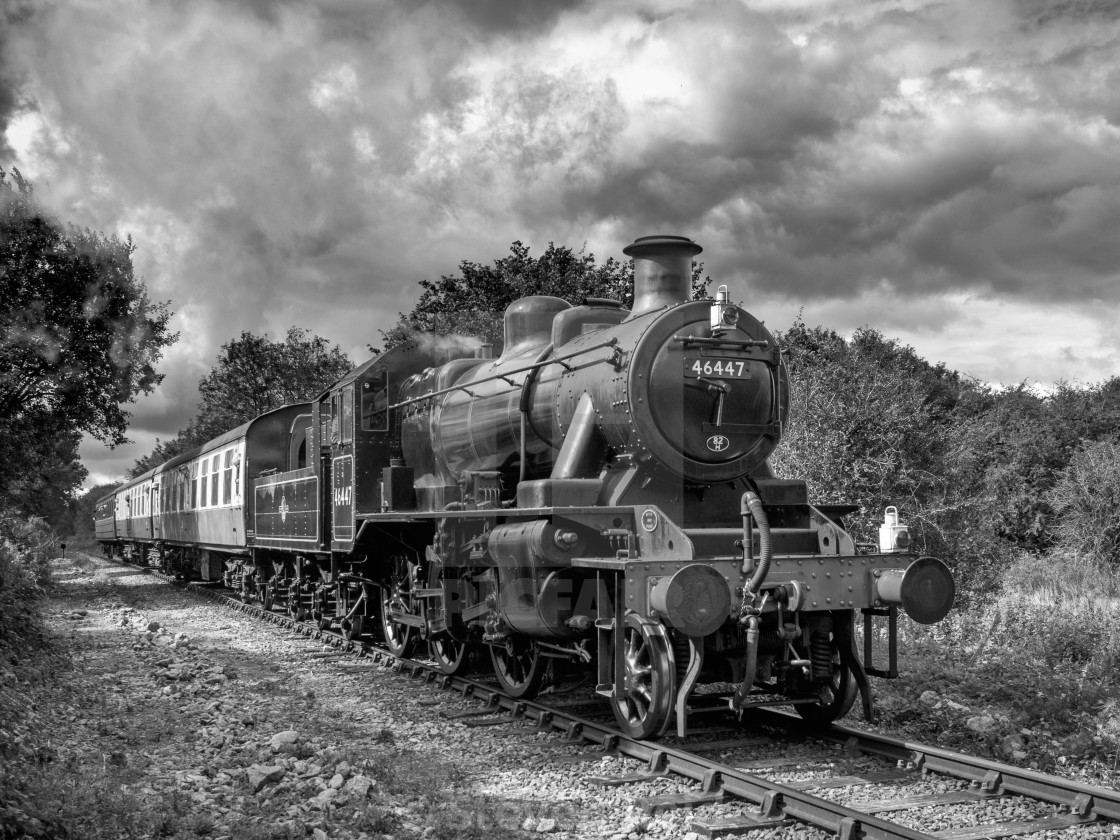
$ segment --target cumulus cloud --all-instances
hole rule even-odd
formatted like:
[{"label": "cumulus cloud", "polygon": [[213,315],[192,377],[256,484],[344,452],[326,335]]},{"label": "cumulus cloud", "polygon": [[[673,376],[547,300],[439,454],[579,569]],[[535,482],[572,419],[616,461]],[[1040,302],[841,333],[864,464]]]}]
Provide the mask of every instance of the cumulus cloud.
[{"label": "cumulus cloud", "polygon": [[[706,270],[762,314],[817,309],[837,326],[909,330],[924,356],[949,361],[942,347],[964,347],[962,325],[976,309],[1019,323],[1023,313],[1056,306],[1081,328],[1065,354],[1106,375],[1120,353],[1094,319],[1119,301],[1120,72],[1114,59],[1120,27],[1113,2],[985,2],[951,6],[920,0],[878,5],[851,0],[545,2],[265,2],[261,0],[62,0],[33,6],[8,0],[0,57],[0,155],[29,175],[62,217],[97,229],[133,233],[138,267],[157,299],[171,299],[182,341],[168,355],[163,396],[136,406],[136,437],[171,433],[193,413],[193,388],[224,342],[245,330],[281,335],[293,323],[328,337],[356,355],[415,300],[417,280],[452,272],[462,258],[489,262],[519,238],[541,250],[550,240],[616,256],[633,237],[660,232],[690,234],[704,245]],[[1005,341],[984,349],[984,378],[1018,380],[1024,364],[1037,350]],[[927,315],[920,328],[892,314],[921,308]],[[874,324],[884,289],[893,303]]]}]

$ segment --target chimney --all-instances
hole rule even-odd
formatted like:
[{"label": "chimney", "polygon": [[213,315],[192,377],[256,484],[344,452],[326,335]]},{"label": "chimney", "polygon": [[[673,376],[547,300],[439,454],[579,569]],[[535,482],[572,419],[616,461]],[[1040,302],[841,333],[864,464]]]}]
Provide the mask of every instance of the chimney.
[{"label": "chimney", "polygon": [[703,249],[690,239],[681,236],[659,235],[638,238],[630,245],[623,249],[623,253],[634,259],[635,282],[633,307],[631,317],[653,310],[689,301],[691,294],[692,257],[700,253]]}]

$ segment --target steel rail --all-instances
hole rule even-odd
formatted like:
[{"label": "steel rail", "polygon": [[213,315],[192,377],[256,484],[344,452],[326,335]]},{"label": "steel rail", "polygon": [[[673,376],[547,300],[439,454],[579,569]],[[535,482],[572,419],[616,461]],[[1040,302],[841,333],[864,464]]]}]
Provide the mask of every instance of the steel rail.
[{"label": "steel rail", "polygon": [[[827,729],[813,730],[816,736],[836,742],[849,744],[866,753],[914,766],[918,770],[928,771],[976,782],[981,789],[989,793],[1016,794],[1062,806],[1079,817],[1120,821],[1120,791],[1090,785],[995,761],[869,732],[834,723]],[[794,716],[767,709],[764,713],[767,718],[785,717],[792,721]]]}]

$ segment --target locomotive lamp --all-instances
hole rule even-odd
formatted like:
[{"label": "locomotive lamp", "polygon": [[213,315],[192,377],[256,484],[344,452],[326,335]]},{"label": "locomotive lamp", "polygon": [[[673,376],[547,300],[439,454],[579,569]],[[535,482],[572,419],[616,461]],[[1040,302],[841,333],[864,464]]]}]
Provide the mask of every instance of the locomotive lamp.
[{"label": "locomotive lamp", "polygon": [[727,285],[722,285],[718,288],[716,299],[712,302],[710,314],[710,326],[713,337],[719,337],[726,331],[735,327],[739,319],[739,311],[736,305],[729,301]]},{"label": "locomotive lamp", "polygon": [[899,522],[898,512],[896,506],[889,506],[885,509],[884,520],[879,529],[879,547],[881,553],[903,553],[909,551],[911,542],[907,524]]}]

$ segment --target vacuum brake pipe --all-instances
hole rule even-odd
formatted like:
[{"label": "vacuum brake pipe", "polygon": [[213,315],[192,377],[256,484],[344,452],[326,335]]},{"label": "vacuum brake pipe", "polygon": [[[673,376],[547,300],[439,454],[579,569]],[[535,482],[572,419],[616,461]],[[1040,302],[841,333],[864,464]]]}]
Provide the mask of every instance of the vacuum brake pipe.
[{"label": "vacuum brake pipe", "polygon": [[745,585],[740,613],[740,622],[747,625],[743,680],[736,689],[730,703],[732,709],[739,713],[752,689],[756,672],[760,632],[759,610],[756,604],[758,593],[768,574],[772,559],[771,535],[767,516],[758,495],[751,490],[743,494],[741,501],[741,511],[744,532],[743,543],[743,573],[747,572],[753,556],[753,531],[752,520],[758,524],[760,538],[758,563],[749,582]]}]

